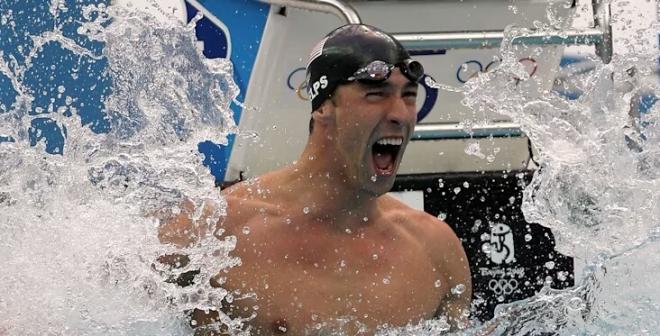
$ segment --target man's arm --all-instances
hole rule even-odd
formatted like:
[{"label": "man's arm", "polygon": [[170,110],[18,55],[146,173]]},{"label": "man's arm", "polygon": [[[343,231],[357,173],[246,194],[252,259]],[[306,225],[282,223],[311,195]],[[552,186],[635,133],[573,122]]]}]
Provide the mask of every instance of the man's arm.
[{"label": "man's arm", "polygon": [[472,293],[472,287],[470,270],[467,257],[465,253],[460,240],[446,223],[442,222],[442,228],[441,232],[443,243],[441,244],[442,250],[438,252],[438,261],[445,273],[448,281],[449,290],[437,312],[436,316],[445,316],[448,322],[451,326],[452,330],[468,328],[468,322]]},{"label": "man's arm", "polygon": [[[191,200],[185,199],[180,205],[176,211],[169,210],[161,210],[152,215],[160,220],[158,238],[161,243],[174,245],[179,248],[193,247],[203,237],[208,234],[209,228],[208,220],[217,209],[205,202],[199,210]],[[190,325],[195,331],[194,336],[204,336],[221,335],[206,326],[219,321],[219,312],[215,310],[207,310],[194,309],[188,312],[190,319]],[[186,267],[191,259],[185,254],[176,253],[163,255],[157,257],[157,261],[172,268]],[[199,271],[198,269],[183,273],[176,278],[170,278],[165,281],[175,283],[182,287],[191,285]],[[213,280],[210,285],[214,285]]]},{"label": "man's arm", "polygon": [[152,215],[160,220],[160,224],[158,232],[159,242],[167,244],[171,244],[181,248],[192,246],[208,233],[210,226],[214,226],[209,224],[208,220],[213,217],[213,213],[217,211],[209,201],[202,202],[201,206],[196,206],[191,200],[187,199],[181,203],[176,212],[171,210],[161,210]]}]

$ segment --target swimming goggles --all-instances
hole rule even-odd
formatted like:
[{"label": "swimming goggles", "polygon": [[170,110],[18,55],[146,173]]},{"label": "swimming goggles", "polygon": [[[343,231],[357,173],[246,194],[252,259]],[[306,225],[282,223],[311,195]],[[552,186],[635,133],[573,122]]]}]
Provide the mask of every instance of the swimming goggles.
[{"label": "swimming goggles", "polygon": [[346,79],[348,82],[357,81],[369,84],[370,83],[378,83],[387,80],[390,76],[394,68],[398,67],[404,76],[416,84],[424,75],[424,69],[421,63],[418,62],[411,59],[408,59],[398,64],[391,64],[378,60],[372,62],[362,68],[357,70],[354,74]]}]

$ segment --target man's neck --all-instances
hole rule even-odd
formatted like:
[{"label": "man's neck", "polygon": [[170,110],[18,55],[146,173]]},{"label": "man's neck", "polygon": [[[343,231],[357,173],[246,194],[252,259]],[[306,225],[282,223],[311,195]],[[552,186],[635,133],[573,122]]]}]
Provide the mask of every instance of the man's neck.
[{"label": "man's neck", "polygon": [[345,176],[342,170],[334,169],[339,164],[332,162],[333,155],[329,155],[322,147],[315,147],[320,150],[306,149],[296,163],[286,168],[287,172],[285,179],[287,196],[291,203],[303,205],[308,215],[322,221],[330,220],[338,223],[362,220],[375,214],[377,207],[377,196],[357,187],[355,183],[351,183],[349,177]]}]

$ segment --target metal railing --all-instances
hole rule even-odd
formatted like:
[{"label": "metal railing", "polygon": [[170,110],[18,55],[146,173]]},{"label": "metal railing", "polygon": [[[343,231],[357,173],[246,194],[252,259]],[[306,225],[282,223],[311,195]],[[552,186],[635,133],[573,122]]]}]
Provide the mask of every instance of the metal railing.
[{"label": "metal railing", "polygon": [[259,0],[259,1],[275,5],[286,6],[302,9],[332,14],[349,23],[354,23],[358,24],[362,22],[356,10],[346,2],[341,0]]},{"label": "metal railing", "polygon": [[492,137],[515,137],[522,136],[523,133],[517,124],[509,122],[499,122],[497,123],[480,126],[475,126],[470,128],[466,128],[459,124],[421,124],[416,126],[412,139],[413,141],[420,140],[445,139],[481,138]]},{"label": "metal railing", "polygon": [[[612,33],[610,21],[611,14],[609,2],[601,0],[592,0],[592,4],[595,27],[577,30],[565,30],[553,32],[544,32],[532,33],[514,37],[512,43],[532,45],[594,45],[598,56],[606,63],[611,62],[612,52]],[[408,33],[392,33],[405,47],[411,50],[424,50],[470,48],[490,48],[499,46],[505,37],[503,31],[490,31],[468,32],[430,32]],[[345,1],[339,0],[258,0],[266,3],[333,14],[348,23],[362,23],[359,14],[352,6]]]}]

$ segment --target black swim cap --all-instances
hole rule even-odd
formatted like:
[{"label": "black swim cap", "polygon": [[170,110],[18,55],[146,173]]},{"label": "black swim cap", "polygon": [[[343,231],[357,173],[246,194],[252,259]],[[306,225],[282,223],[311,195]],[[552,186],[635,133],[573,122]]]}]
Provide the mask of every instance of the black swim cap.
[{"label": "black swim cap", "polygon": [[[406,64],[411,62],[409,53],[392,35],[372,26],[361,24],[350,24],[341,27],[331,32],[312,50],[307,67],[307,83],[309,96],[312,102],[312,111],[318,109],[325,100],[329,98],[338,86],[343,83],[357,71],[374,61],[382,61],[393,65]],[[419,63],[415,62],[420,67],[423,75],[423,69]]]}]

